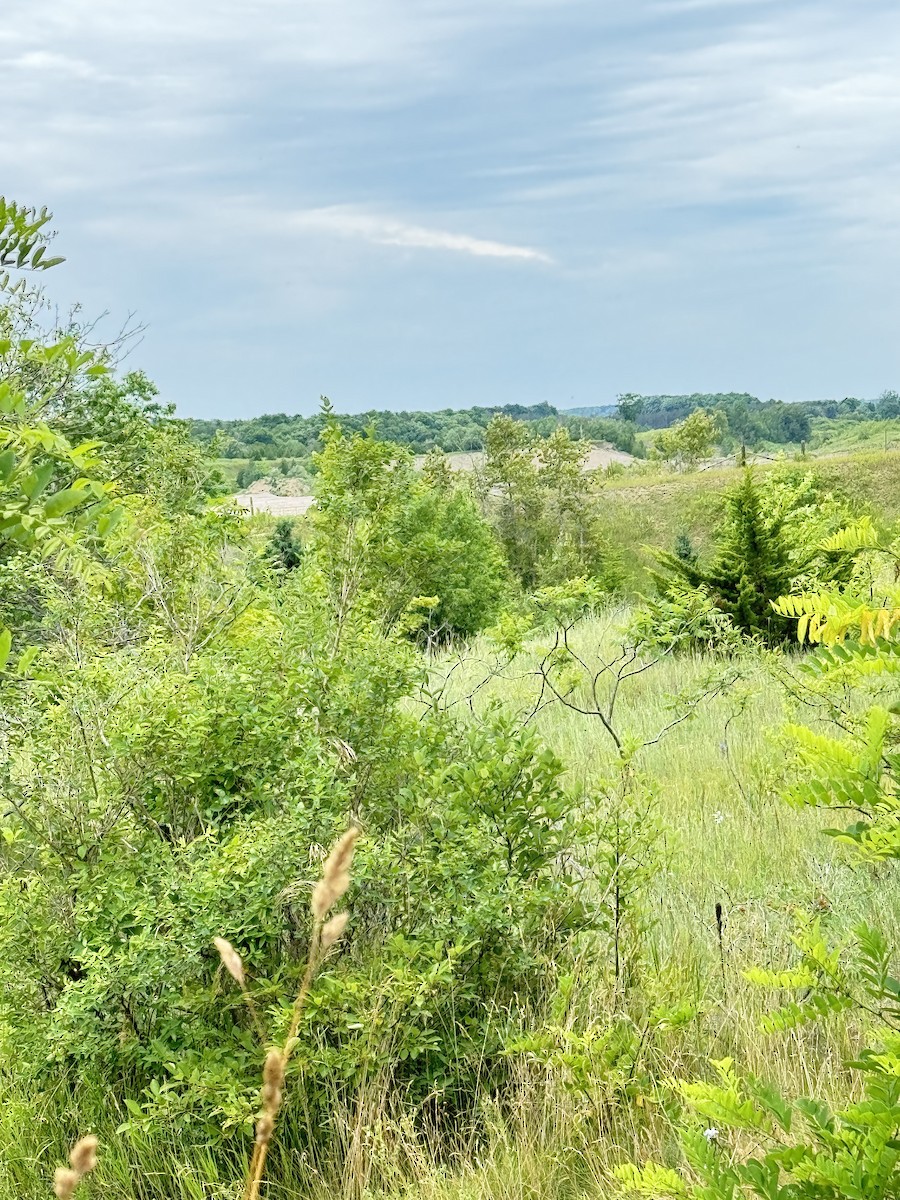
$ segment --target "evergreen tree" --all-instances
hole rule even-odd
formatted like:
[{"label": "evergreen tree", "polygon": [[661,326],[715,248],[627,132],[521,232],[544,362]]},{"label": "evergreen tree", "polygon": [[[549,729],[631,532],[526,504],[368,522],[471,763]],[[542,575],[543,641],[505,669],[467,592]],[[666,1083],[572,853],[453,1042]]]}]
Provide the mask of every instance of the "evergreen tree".
[{"label": "evergreen tree", "polygon": [[787,514],[780,508],[767,512],[751,468],[747,469],[740,484],[728,495],[726,517],[720,530],[714,560],[707,566],[676,553],[660,551],[656,556],[667,574],[656,577],[663,594],[676,582],[686,582],[692,587],[705,589],[719,608],[729,616],[737,628],[773,646],[791,639],[792,623],[774,610],[773,602],[790,591],[792,580],[802,573],[805,563],[798,563],[796,549],[785,526]]},{"label": "evergreen tree", "polygon": [[294,570],[301,565],[303,553],[302,544],[294,529],[294,522],[288,518],[278,520],[267,547],[267,556],[277,568],[288,571]]},{"label": "evergreen tree", "polygon": [[676,538],[675,549],[674,553],[680,561],[693,565],[697,562],[698,556],[690,537],[687,533],[682,531]]}]

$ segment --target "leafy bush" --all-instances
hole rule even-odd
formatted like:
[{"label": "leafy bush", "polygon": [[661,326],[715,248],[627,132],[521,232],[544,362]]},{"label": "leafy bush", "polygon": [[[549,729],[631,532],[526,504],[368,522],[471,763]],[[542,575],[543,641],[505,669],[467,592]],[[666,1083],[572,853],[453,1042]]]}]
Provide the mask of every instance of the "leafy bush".
[{"label": "leafy bush", "polygon": [[[0,888],[0,1054],[22,1078],[61,1085],[82,1078],[100,1082],[118,1106],[128,1103],[133,1136],[175,1123],[208,1141],[250,1128],[258,1083],[258,1054],[249,1020],[221,990],[211,938],[226,935],[244,956],[258,1005],[275,1032],[283,1028],[306,946],[305,900],[318,853],[353,818],[364,831],[350,903],[353,934],[314,988],[294,1064],[305,1080],[303,1105],[288,1105],[287,1134],[320,1143],[331,1121],[367,1086],[377,1085],[447,1133],[452,1116],[472,1112],[478,1090],[505,1077],[504,1035],[519,1010],[539,1002],[570,937],[588,923],[565,859],[573,834],[558,761],[535,738],[498,718],[473,728],[432,710],[422,718],[405,701],[421,676],[420,660],[409,645],[354,609],[337,620],[329,611],[313,566],[303,566],[273,595],[259,593],[223,627],[179,645],[165,631],[197,605],[197,594],[169,593],[166,612],[150,611],[115,648],[83,627],[77,653],[61,645],[45,653],[40,677],[7,690],[5,734],[14,747],[3,766],[2,877]],[[123,598],[132,585],[127,574],[117,584]],[[203,570],[189,575],[202,590]]]},{"label": "leafy bush", "polygon": [[653,444],[654,452],[660,457],[681,467],[693,467],[702,459],[709,456],[721,433],[720,424],[715,415],[702,408],[698,408],[683,420],[662,431],[655,436]]},{"label": "leafy bush", "polygon": [[410,457],[393,444],[355,434],[348,438],[334,421],[323,433],[324,450],[317,458],[318,473],[311,548],[328,583],[337,608],[364,595],[391,623],[405,618],[410,626],[435,637],[466,636],[479,631],[495,618],[509,582],[498,543],[466,488],[435,460],[420,476],[413,469]]},{"label": "leafy bush", "polygon": [[[694,1179],[686,1179],[680,1172],[657,1165],[624,1168],[617,1172],[627,1192],[654,1198],[673,1197],[682,1200],[734,1200],[741,1195],[769,1200],[892,1200],[900,1195],[900,1149],[896,1138],[900,1119],[900,1081],[883,1055],[871,1055],[859,1064],[864,1080],[864,1098],[835,1112],[821,1100],[803,1099],[792,1103],[752,1076],[739,1077],[728,1058],[715,1063],[720,1078],[714,1083],[681,1083],[678,1090],[699,1122],[683,1134],[683,1148]],[[735,1150],[740,1139],[752,1139],[761,1149],[748,1158]],[[900,1060],[900,1041],[894,1041],[884,1052],[893,1063]]]},{"label": "leafy bush", "polygon": [[630,634],[638,644],[664,651],[731,652],[739,648],[742,638],[728,614],[722,611],[706,586],[691,587],[674,581],[666,586],[664,593],[636,609],[628,626]]}]

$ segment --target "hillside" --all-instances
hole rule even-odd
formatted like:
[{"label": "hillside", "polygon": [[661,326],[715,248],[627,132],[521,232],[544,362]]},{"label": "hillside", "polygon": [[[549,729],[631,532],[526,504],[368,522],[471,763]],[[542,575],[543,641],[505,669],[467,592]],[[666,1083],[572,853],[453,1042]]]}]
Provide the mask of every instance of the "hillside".
[{"label": "hillside", "polygon": [[[640,592],[651,586],[647,570],[653,560],[646,547],[672,548],[680,534],[686,534],[699,552],[708,546],[712,532],[722,514],[724,493],[734,482],[738,472],[734,465],[681,474],[669,471],[652,474],[634,471],[614,475],[602,483],[602,503],[610,537],[625,561],[628,586]],[[863,511],[869,512],[885,526],[900,521],[900,452],[869,450],[800,459],[763,460],[754,467],[758,472],[787,471],[797,474],[809,473]]]}]

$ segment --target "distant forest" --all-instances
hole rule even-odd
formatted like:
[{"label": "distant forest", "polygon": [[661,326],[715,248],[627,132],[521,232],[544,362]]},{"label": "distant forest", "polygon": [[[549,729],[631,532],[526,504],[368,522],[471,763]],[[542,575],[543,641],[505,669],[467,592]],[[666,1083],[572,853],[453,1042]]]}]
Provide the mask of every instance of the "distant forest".
[{"label": "distant forest", "polygon": [[[859,421],[900,417],[900,393],[888,391],[874,401],[855,398],[802,402],[764,401],[745,393],[640,396],[632,393],[618,397],[616,404],[565,410],[546,403],[529,406],[512,405],[405,412],[379,411],[340,415],[341,424],[349,433],[373,429],[380,438],[398,443],[419,454],[438,448],[446,452],[471,452],[483,449],[485,428],[497,413],[531,423],[545,436],[561,425],[579,438],[608,443],[621,450],[640,455],[639,431],[667,428],[700,407],[718,416],[724,446],[802,443],[810,438],[813,418],[848,418]],[[190,425],[194,439],[205,446],[214,445],[220,457],[238,459],[304,458],[321,448],[321,434],[327,418],[323,411],[311,416],[271,414],[240,420],[191,420]]]},{"label": "distant forest", "polygon": [[[485,431],[492,418],[499,414],[534,424],[540,434],[548,434],[558,426],[568,427],[573,435],[595,441],[606,441],[627,452],[637,453],[637,430],[632,422],[613,417],[574,417],[545,403],[531,406],[513,405],[408,412],[372,411],[356,414],[339,414],[340,424],[349,433],[373,429],[379,438],[397,443],[418,454],[438,449],[448,452],[473,452],[483,449]],[[217,438],[218,456],[226,458],[302,458],[321,449],[320,437],[327,419],[324,412],[310,416],[272,414],[241,420],[193,420],[191,426],[194,439],[208,446]]]},{"label": "distant forest", "polygon": [[757,446],[766,442],[778,444],[799,443],[810,439],[812,418],[888,419],[900,416],[900,392],[886,391],[876,400],[865,400],[853,397],[816,401],[788,402],[772,399],[764,401],[747,393],[723,393],[680,395],[643,395],[631,393],[618,397],[616,404],[567,410],[566,417],[603,418],[625,418],[639,429],[649,430],[667,428],[684,419],[699,407],[718,415],[725,442],[744,442],[749,446]]}]

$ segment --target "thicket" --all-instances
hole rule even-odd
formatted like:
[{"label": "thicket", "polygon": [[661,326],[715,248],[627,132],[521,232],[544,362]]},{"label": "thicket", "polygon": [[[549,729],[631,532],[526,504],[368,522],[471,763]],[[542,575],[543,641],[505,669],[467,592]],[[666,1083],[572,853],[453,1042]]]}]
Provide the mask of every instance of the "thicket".
[{"label": "thicket", "polygon": [[[507,582],[496,539],[468,491],[414,472],[393,445],[327,425],[318,465],[319,500],[309,540],[288,572],[282,531],[278,563],[243,516],[207,502],[205,465],[140,377],[111,378],[107,352],[89,351],[76,331],[52,343],[19,336],[3,341],[0,541],[8,573],[23,572],[30,583],[27,620],[8,602],[2,643],[2,839],[0,881],[0,1075],[4,1096],[0,1177],[7,1191],[39,1195],[45,1168],[18,1132],[46,1121],[57,1152],[87,1124],[97,1125],[108,1150],[93,1179],[99,1189],[171,1197],[183,1161],[203,1161],[210,1183],[230,1177],[252,1141],[261,1059],[255,1024],[283,1037],[309,945],[305,913],[321,850],[350,824],[362,830],[349,906],[352,927],[310,994],[289,1074],[304,1079],[282,1114],[282,1154],[300,1153],[308,1181],[348,1160],[361,1103],[410,1120],[448,1155],[477,1130],[479,1097],[508,1078],[507,1032],[531,1006],[540,1009],[550,977],[563,968],[573,939],[596,923],[573,868],[578,832],[557,760],[527,731],[497,715],[473,725],[427,700],[426,663],[409,633],[457,633],[486,620]],[[247,1013],[223,987],[216,937],[227,937],[243,958],[255,1006]],[[65,435],[95,420],[107,439],[72,449]],[[147,459],[153,450],[176,459],[175,480]]]},{"label": "thicket", "polygon": [[484,463],[475,473],[475,488],[485,515],[495,528],[511,568],[526,593],[540,586],[557,585],[576,578],[591,578],[610,594],[617,589],[621,575],[604,518],[601,498],[592,479],[582,469],[591,445],[585,440],[573,440],[566,429],[558,429],[547,438],[534,433],[527,425],[497,416],[487,428]]}]

